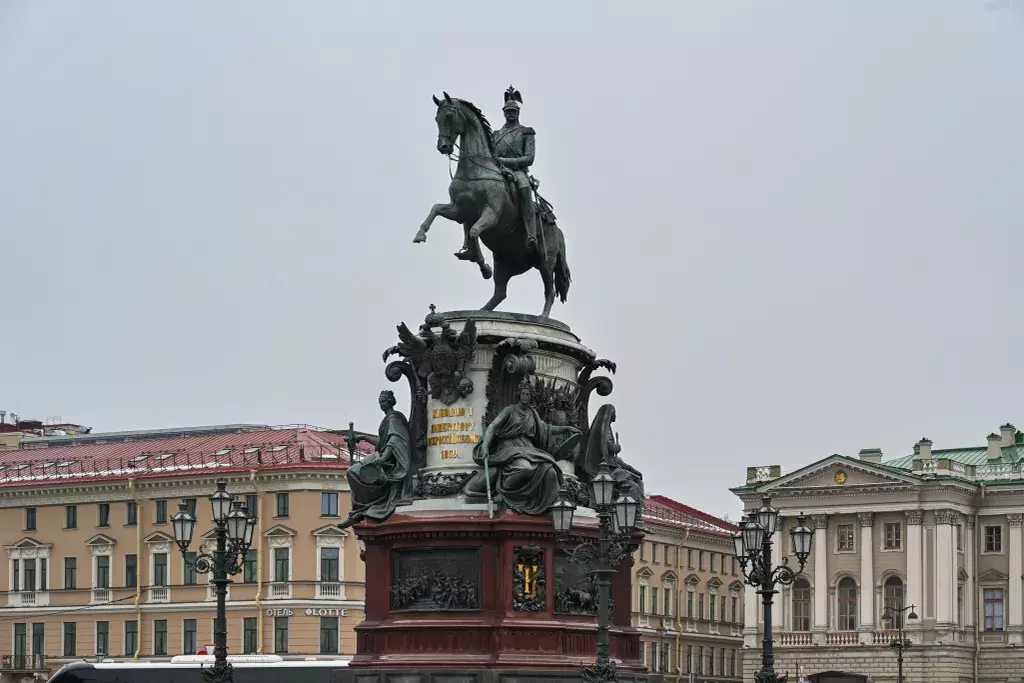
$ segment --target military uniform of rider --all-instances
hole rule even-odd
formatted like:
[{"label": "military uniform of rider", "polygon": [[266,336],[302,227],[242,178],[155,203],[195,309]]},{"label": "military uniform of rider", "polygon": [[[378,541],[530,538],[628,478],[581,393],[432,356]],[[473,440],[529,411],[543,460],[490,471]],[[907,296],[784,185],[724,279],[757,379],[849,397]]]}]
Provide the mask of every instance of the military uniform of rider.
[{"label": "military uniform of rider", "polygon": [[505,102],[503,108],[507,123],[493,134],[493,152],[497,162],[512,174],[516,187],[520,210],[527,236],[527,249],[536,249],[538,224],[528,170],[534,162],[535,154],[535,132],[533,128],[524,126],[519,123],[519,115],[522,99],[520,93],[510,86],[505,93]]}]

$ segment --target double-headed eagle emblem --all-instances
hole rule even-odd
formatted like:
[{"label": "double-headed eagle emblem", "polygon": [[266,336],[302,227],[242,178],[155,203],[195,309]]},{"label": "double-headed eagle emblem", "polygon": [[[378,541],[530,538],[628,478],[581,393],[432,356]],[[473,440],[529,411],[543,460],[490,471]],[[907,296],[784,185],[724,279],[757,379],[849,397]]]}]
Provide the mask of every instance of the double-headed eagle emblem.
[{"label": "double-headed eagle emblem", "polygon": [[[384,360],[396,354],[409,362],[427,388],[431,397],[447,405],[467,396],[474,391],[474,383],[466,374],[466,368],[475,351],[477,340],[475,321],[471,319],[467,321],[461,332],[456,332],[431,303],[429,313],[420,327],[418,334],[414,334],[404,322],[397,327],[400,340],[398,344],[386,350],[383,356]],[[440,328],[440,332],[434,332],[435,328]]]}]

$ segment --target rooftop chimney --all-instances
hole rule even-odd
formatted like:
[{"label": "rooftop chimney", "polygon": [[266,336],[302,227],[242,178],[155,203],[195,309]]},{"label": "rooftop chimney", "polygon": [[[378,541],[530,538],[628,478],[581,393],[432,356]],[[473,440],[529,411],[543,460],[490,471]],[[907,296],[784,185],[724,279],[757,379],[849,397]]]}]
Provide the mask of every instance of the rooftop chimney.
[{"label": "rooftop chimney", "polygon": [[915,446],[917,454],[914,459],[928,460],[932,459],[932,442],[926,438],[922,438]]},{"label": "rooftop chimney", "polygon": [[1001,459],[1002,454],[1001,447],[1001,436],[992,432],[987,438],[987,458],[989,461]]},{"label": "rooftop chimney", "polygon": [[1001,446],[1004,447],[1015,445],[1015,439],[1016,429],[1013,424],[1008,423],[1000,427],[1001,441]]},{"label": "rooftop chimney", "polygon": [[882,451],[878,448],[868,448],[859,450],[859,460],[875,464],[880,464],[882,460]]}]

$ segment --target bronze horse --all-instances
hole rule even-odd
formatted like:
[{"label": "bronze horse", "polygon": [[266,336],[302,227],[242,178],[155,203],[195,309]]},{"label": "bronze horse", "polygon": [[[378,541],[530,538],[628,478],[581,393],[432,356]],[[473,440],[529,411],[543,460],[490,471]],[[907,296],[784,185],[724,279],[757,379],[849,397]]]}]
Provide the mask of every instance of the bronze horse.
[{"label": "bronze horse", "polygon": [[484,279],[491,278],[492,272],[480,249],[480,240],[492,251],[494,262],[494,293],[482,310],[493,310],[506,298],[508,280],[535,267],[539,270],[543,281],[545,301],[542,317],[549,317],[556,293],[565,303],[571,279],[563,234],[549,211],[538,210],[538,248],[534,250],[526,247],[526,235],[514,190],[507,181],[506,174],[494,159],[491,128],[482,112],[470,102],[452,98],[444,92],[444,99],[432,98],[437,107],[438,151],[450,157],[460,137],[458,166],[449,187],[450,203],[433,205],[413,241],[424,242],[434,219],[439,216],[462,224],[470,260],[477,262]]}]

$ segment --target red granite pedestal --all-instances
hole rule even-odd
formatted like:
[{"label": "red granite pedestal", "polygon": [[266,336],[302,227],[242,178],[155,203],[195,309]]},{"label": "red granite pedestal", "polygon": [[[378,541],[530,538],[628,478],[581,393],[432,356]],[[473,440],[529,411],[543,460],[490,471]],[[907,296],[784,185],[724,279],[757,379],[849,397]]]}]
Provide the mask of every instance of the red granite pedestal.
[{"label": "red granite pedestal", "polygon": [[[400,511],[384,522],[363,522],[354,528],[365,545],[366,592],[365,619],[357,628],[357,652],[349,667],[355,672],[381,671],[381,680],[390,680],[389,669],[416,672],[507,670],[561,673],[578,676],[580,663],[592,664],[596,651],[596,617],[558,613],[566,608],[556,606],[556,576],[572,576],[549,516],[530,516],[510,511],[496,511],[492,520],[484,510]],[[611,651],[624,680],[647,680],[637,631],[630,625],[631,575],[628,559],[619,565],[612,584]],[[401,588],[403,576],[415,571],[436,571],[437,562],[457,567],[466,580],[479,586],[479,595],[473,596],[474,587],[463,589],[457,608],[441,607],[429,599],[412,606],[393,595],[393,587]],[[544,600],[538,599],[538,611],[525,611],[514,608],[516,549],[533,546],[542,550]],[[597,520],[577,515],[574,529],[576,540],[597,537]],[[359,675],[358,680],[378,680]]]}]

